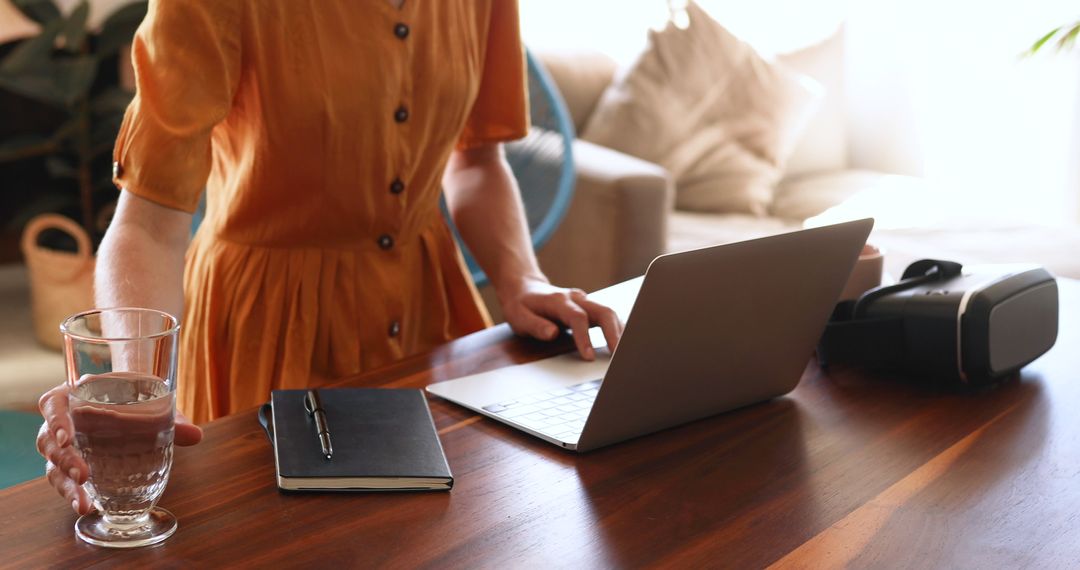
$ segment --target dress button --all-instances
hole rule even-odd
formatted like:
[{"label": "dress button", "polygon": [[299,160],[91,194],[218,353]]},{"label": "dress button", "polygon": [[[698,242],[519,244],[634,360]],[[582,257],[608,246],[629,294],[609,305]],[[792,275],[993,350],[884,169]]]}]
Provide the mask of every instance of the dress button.
[{"label": "dress button", "polygon": [[390,185],[389,189],[391,193],[395,194],[399,194],[404,191],[405,187],[404,182],[399,178],[395,178]]},{"label": "dress button", "polygon": [[397,337],[400,333],[400,325],[399,321],[394,320],[390,325],[388,329],[388,333],[390,337]]},{"label": "dress button", "polygon": [[393,239],[390,235],[384,234],[378,238],[378,244],[381,249],[387,250],[393,247]]},{"label": "dress button", "polygon": [[113,178],[120,178],[123,174],[123,167],[118,161],[114,161],[112,165],[112,172]]},{"label": "dress button", "polygon": [[395,111],[394,116],[394,120],[399,123],[405,122],[409,118],[409,113],[406,107],[402,105]]},{"label": "dress button", "polygon": [[409,36],[410,30],[409,26],[403,23],[397,23],[394,27],[394,33],[396,37],[403,40]]}]

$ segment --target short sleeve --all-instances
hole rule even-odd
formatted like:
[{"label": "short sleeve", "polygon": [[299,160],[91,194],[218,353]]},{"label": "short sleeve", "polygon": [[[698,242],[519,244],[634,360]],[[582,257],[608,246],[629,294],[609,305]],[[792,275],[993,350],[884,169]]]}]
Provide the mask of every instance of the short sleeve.
[{"label": "short sleeve", "polygon": [[478,92],[457,145],[461,149],[522,138],[527,134],[529,126],[528,97],[526,83],[524,51],[520,35],[517,0],[492,0],[481,80]]},{"label": "short sleeve", "polygon": [[211,131],[228,115],[239,78],[240,59],[238,2],[234,0],[150,0],[146,17],[133,39],[132,57],[136,78],[136,94],[126,112],[114,150],[114,182],[118,187],[167,207],[194,212],[212,166]]}]

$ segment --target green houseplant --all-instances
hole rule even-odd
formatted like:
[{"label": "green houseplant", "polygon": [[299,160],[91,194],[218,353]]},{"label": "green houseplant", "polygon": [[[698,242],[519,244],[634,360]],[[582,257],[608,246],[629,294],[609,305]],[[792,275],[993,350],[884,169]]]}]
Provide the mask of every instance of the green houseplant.
[{"label": "green houseplant", "polygon": [[1076,43],[1078,36],[1080,36],[1080,20],[1079,20],[1057,27],[1040,37],[1024,54],[1030,56],[1044,50],[1051,46],[1056,46],[1057,51],[1066,51],[1072,48]]},{"label": "green houseplant", "polygon": [[8,224],[24,226],[22,248],[29,271],[36,336],[43,344],[59,349],[58,321],[66,315],[92,306],[93,252],[104,232],[117,193],[111,183],[111,152],[125,110],[133,95],[119,84],[120,57],[146,13],[146,2],[133,2],[112,13],[97,31],[86,30],[91,6],[84,0],[65,16],[51,0],[14,0],[14,5],[40,24],[40,33],[6,47],[0,60],[0,94],[5,100],[0,109],[0,167],[5,195],[31,197],[21,201],[10,198],[19,210]]},{"label": "green houseplant", "polygon": [[[19,129],[0,140],[0,164],[41,159],[49,176],[57,182],[29,204],[19,222],[24,222],[31,214],[49,211],[74,211],[81,226],[95,238],[104,229],[94,222],[96,215],[107,202],[102,191],[110,191],[110,155],[123,113],[133,95],[119,86],[117,69],[118,53],[128,44],[146,12],[146,2],[131,3],[111,14],[97,33],[88,33],[86,27],[90,7],[84,0],[65,18],[51,0],[16,0],[15,5],[41,24],[41,33],[18,43],[0,62],[0,88],[18,99],[46,108],[51,119]],[[0,113],[21,113],[27,105],[10,105]],[[17,117],[3,117],[10,123],[17,123]],[[20,184],[17,179],[4,184]]]}]

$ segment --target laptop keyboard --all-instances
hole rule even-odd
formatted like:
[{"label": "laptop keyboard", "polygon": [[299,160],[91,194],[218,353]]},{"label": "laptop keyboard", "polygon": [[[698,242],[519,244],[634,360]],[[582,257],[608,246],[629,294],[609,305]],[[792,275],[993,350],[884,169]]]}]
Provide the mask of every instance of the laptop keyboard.
[{"label": "laptop keyboard", "polygon": [[533,430],[556,438],[563,441],[574,443],[579,437],[600,387],[602,378],[566,387],[528,395],[482,407],[487,411]]}]

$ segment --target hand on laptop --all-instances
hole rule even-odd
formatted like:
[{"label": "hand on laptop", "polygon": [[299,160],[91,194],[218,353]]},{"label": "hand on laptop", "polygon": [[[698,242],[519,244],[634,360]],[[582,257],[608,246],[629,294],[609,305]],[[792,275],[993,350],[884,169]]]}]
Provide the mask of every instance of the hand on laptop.
[{"label": "hand on laptop", "polygon": [[596,357],[589,335],[589,328],[595,325],[601,327],[610,351],[614,352],[623,331],[623,324],[611,308],[589,300],[583,290],[557,287],[540,278],[525,278],[518,289],[505,294],[499,294],[506,320],[516,334],[550,341],[556,338],[561,328],[566,327],[571,330],[577,350],[584,359],[592,360]]}]

